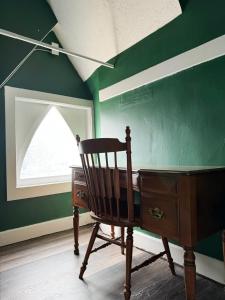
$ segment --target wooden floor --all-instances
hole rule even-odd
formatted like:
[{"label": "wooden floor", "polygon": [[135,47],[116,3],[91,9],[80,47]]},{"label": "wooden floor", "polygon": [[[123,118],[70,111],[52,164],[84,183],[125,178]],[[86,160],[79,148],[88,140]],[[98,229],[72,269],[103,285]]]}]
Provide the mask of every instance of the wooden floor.
[{"label": "wooden floor", "polygon": [[[64,300],[114,300],[123,299],[124,261],[124,256],[120,255],[120,248],[113,245],[91,255],[87,271],[84,275],[84,282],[78,279],[79,270],[90,234],[90,228],[87,227],[81,230],[80,241],[80,256],[74,256],[73,251],[73,235],[71,230],[4,247],[1,251],[0,278],[0,300],[55,300],[59,299]],[[152,265],[140,270],[132,275],[132,299],[155,300],[184,300],[183,271],[181,267],[176,266],[177,276],[173,277],[170,272],[166,260],[160,259]],[[197,299],[206,300],[225,300],[225,287],[198,276],[197,281]],[[137,249],[134,249],[134,256],[133,265],[150,255]]]}]

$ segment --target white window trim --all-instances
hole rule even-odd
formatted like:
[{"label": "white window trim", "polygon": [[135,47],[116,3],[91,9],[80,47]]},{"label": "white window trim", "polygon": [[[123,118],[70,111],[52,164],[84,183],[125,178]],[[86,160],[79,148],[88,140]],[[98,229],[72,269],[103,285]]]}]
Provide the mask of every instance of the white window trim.
[{"label": "white window trim", "polygon": [[26,100],[29,98],[31,102],[43,103],[55,105],[61,105],[73,108],[81,108],[88,111],[88,134],[87,138],[93,138],[93,105],[92,101],[76,98],[42,92],[16,88],[5,86],[4,90],[5,92],[5,121],[6,143],[6,167],[7,189],[7,201],[37,197],[67,192],[71,192],[71,181],[67,182],[63,182],[43,184],[37,186],[17,187],[16,184],[16,175],[17,171],[16,160],[16,141],[15,118],[15,105],[16,97],[23,98]]}]

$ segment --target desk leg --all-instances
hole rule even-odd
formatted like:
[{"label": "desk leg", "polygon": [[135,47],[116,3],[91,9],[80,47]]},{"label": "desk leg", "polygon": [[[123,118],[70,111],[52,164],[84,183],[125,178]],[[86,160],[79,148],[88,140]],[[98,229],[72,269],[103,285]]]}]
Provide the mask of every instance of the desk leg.
[{"label": "desk leg", "polygon": [[126,246],[126,278],[124,286],[124,299],[126,300],[130,300],[131,290],[131,275],[132,261],[133,243],[133,229],[132,227],[128,227],[127,229]]},{"label": "desk leg", "polygon": [[184,264],[185,282],[186,296],[186,300],[195,300],[196,298],[196,271],[195,258],[194,251],[193,247],[184,247],[185,252],[184,255]]},{"label": "desk leg", "polygon": [[225,268],[225,228],[222,232],[222,236],[223,250],[224,266]]},{"label": "desk leg", "polygon": [[78,206],[74,206],[73,209],[73,218],[74,240],[74,253],[75,255],[79,255],[79,244],[78,240],[79,234],[79,208]]}]

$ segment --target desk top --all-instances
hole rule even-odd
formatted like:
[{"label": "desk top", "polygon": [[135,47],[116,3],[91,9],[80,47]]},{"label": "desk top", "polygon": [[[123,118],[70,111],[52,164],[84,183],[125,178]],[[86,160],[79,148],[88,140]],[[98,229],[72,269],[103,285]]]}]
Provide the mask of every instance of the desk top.
[{"label": "desk top", "polygon": [[193,174],[215,172],[225,171],[225,166],[163,166],[157,167],[159,166],[155,167],[151,167],[146,168],[146,167],[136,169],[141,173],[146,173],[144,172],[152,173],[150,172],[159,173],[174,173],[190,175]]},{"label": "desk top", "polygon": [[[225,166],[152,166],[148,165],[150,166],[133,166],[132,168],[133,172],[148,173],[173,173],[189,175],[193,174],[204,173],[218,172],[225,171]],[[73,168],[83,168],[80,166],[70,166]],[[122,170],[125,169],[124,166],[118,168]]]}]

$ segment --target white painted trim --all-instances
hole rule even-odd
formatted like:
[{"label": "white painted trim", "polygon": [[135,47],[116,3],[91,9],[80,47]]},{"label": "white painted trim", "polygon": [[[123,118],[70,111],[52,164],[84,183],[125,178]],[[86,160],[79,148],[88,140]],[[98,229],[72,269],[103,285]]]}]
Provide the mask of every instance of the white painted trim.
[{"label": "white painted trim", "polygon": [[[196,252],[195,251],[196,259],[196,270],[198,274],[204,275],[204,276],[225,285],[225,270],[223,262]],[[155,254],[163,250],[163,245],[160,239],[150,236],[138,231],[134,231],[134,245],[139,248]],[[182,248],[176,245],[169,243],[171,254],[173,258],[174,262],[182,266],[183,266],[183,256],[184,252]]]},{"label": "white painted trim", "polygon": [[110,86],[99,91],[99,96],[100,102],[105,101],[114,97],[148,84],[190,68],[219,57],[225,55],[225,34],[219,37],[174,57],[138,73],[117,83]]},{"label": "white painted trim", "polygon": [[[0,232],[0,246],[3,246],[19,242],[38,237],[49,234],[66,230],[73,228],[73,216],[68,216],[70,217],[66,217],[52,220],[23,227],[8,230]],[[90,216],[89,212],[87,212],[79,215],[79,226],[83,226],[89,224],[94,222]]]},{"label": "white painted trim", "polygon": [[[65,179],[60,182],[57,182],[57,177],[54,183],[38,183],[28,186],[18,186],[17,182],[18,164],[19,163],[17,150],[16,149],[16,128],[15,105],[16,101],[23,101],[48,105],[54,105],[72,108],[74,109],[78,108],[87,111],[87,138],[91,138],[93,135],[94,126],[92,117],[93,111],[93,102],[89,100],[48,93],[5,86],[5,121],[6,143],[6,167],[7,189],[7,201],[23,199],[68,192],[71,192],[71,180],[67,181]],[[40,124],[36,124],[33,129],[35,129]],[[20,150],[25,152],[25,149]]]}]

